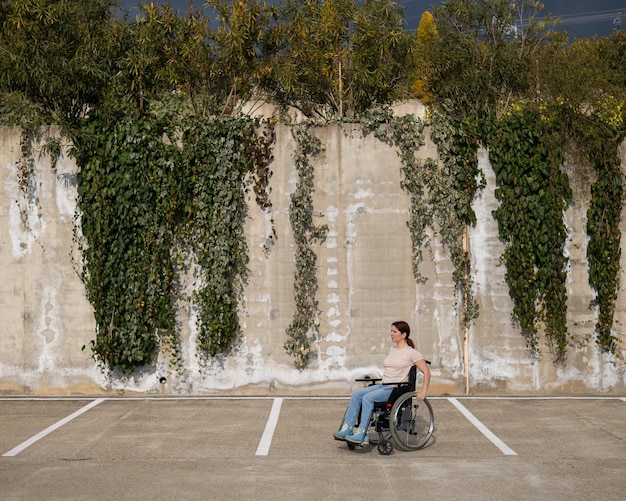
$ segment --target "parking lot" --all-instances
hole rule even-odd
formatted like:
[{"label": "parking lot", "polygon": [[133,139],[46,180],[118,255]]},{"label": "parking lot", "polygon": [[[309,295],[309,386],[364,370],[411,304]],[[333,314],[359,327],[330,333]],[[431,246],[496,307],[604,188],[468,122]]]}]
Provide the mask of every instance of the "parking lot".
[{"label": "parking lot", "polygon": [[626,498],[626,398],[611,397],[569,398],[541,398],[429,397],[435,416],[435,434],[425,449],[412,452],[395,451],[391,456],[381,456],[373,445],[350,451],[344,442],[332,440],[347,403],[347,397],[214,397],[0,398],[0,498],[4,500],[162,500],[229,499],[282,500],[399,500],[403,499],[490,500],[544,499],[555,500],[590,497],[603,500]]}]

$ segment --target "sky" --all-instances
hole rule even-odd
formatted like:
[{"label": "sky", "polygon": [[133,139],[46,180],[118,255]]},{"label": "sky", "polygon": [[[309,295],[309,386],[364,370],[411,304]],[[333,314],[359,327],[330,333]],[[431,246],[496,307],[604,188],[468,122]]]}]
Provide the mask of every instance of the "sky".
[{"label": "sky", "polygon": [[[621,29],[626,31],[626,0],[543,0],[544,10],[539,14],[539,18],[549,13],[561,19],[561,23],[558,29],[569,32],[570,39],[585,38],[596,36],[600,37],[608,35],[613,31],[615,22],[621,21]],[[394,0],[405,7],[405,13],[406,29],[411,30],[416,30],[424,10],[432,10],[432,5],[441,5],[446,0]],[[181,13],[185,13],[189,5],[189,0],[169,0],[170,4]],[[141,0],[120,0],[123,6],[129,8],[137,7]],[[204,0],[192,0],[193,6],[202,8]],[[281,0],[268,0],[272,2]]]}]

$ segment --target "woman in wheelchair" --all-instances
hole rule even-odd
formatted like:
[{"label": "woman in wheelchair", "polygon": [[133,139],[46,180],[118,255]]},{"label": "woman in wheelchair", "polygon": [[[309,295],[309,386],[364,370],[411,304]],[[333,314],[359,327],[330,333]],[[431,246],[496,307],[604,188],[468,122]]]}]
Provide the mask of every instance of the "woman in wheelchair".
[{"label": "woman in wheelchair", "polygon": [[[344,418],[344,422],[339,431],[334,434],[334,438],[338,440],[344,440],[351,444],[369,444],[369,438],[367,434],[370,417],[374,408],[374,404],[380,402],[387,402],[394,388],[394,383],[408,382],[410,368],[414,365],[423,373],[423,384],[420,392],[415,392],[414,396],[421,401],[425,400],[430,381],[430,371],[427,363],[423,355],[415,349],[415,344],[410,338],[410,328],[407,322],[401,321],[392,322],[390,336],[392,341],[395,345],[390,350],[383,363],[384,369],[382,379],[382,384],[374,384],[353,392]],[[359,408],[361,408],[360,423],[355,433],[353,429],[357,421]]]}]

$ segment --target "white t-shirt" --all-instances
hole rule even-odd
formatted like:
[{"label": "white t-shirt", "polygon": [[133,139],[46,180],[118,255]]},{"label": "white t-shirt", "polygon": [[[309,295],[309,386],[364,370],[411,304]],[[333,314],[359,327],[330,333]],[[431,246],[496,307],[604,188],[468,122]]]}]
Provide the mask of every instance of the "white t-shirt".
[{"label": "white t-shirt", "polygon": [[417,361],[424,359],[424,356],[418,351],[413,348],[407,347],[399,349],[395,347],[391,348],[383,363],[384,368],[382,382],[386,383],[407,382],[410,369]]}]

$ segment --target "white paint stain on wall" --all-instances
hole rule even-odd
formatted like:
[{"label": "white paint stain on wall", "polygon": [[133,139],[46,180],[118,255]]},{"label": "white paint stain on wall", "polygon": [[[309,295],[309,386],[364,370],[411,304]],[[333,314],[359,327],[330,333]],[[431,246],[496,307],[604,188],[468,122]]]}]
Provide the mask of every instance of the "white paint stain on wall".
[{"label": "white paint stain on wall", "polygon": [[358,189],[353,195],[355,199],[365,199],[370,198],[375,196],[374,192],[370,189],[369,188],[367,189]]},{"label": "white paint stain on wall", "polygon": [[39,363],[38,366],[39,371],[44,372],[56,369],[58,355],[57,350],[59,343],[60,329],[59,306],[56,299],[57,290],[47,285],[43,292],[38,314],[37,317],[38,321],[35,330],[40,341],[36,346],[41,350],[38,354]]},{"label": "white paint stain on wall", "polygon": [[337,279],[339,272],[338,268],[339,262],[338,253],[342,251],[338,243],[338,218],[340,214],[338,207],[330,204],[325,210],[326,220],[329,227],[328,235],[324,245],[327,253],[325,274],[327,278],[325,285],[327,290],[334,291],[326,295],[325,308],[325,325],[327,332],[323,339],[326,348],[319,358],[319,365],[325,368],[340,368],[345,367],[345,344],[348,334],[342,335],[340,330],[345,327],[341,317],[344,310],[339,300],[339,283]]},{"label": "white paint stain on wall", "polygon": [[9,232],[12,254],[15,259],[19,259],[31,251],[33,243],[44,233],[46,224],[42,214],[37,196],[37,178],[33,173],[29,176],[27,192],[23,193],[18,187],[17,168],[15,164],[9,163],[5,166],[8,171],[4,184],[6,199],[10,200],[9,211]]},{"label": "white paint stain on wall", "polygon": [[495,174],[489,162],[488,155],[485,150],[480,150],[478,156],[478,167],[484,174],[488,185],[476,198],[472,207],[476,215],[477,222],[475,226],[469,230],[469,237],[474,278],[474,285],[476,292],[484,292],[489,290],[488,283],[494,280],[495,271],[493,267],[494,260],[493,251],[489,246],[494,234],[498,233],[498,225],[490,212],[499,206],[494,194],[495,182]]}]

